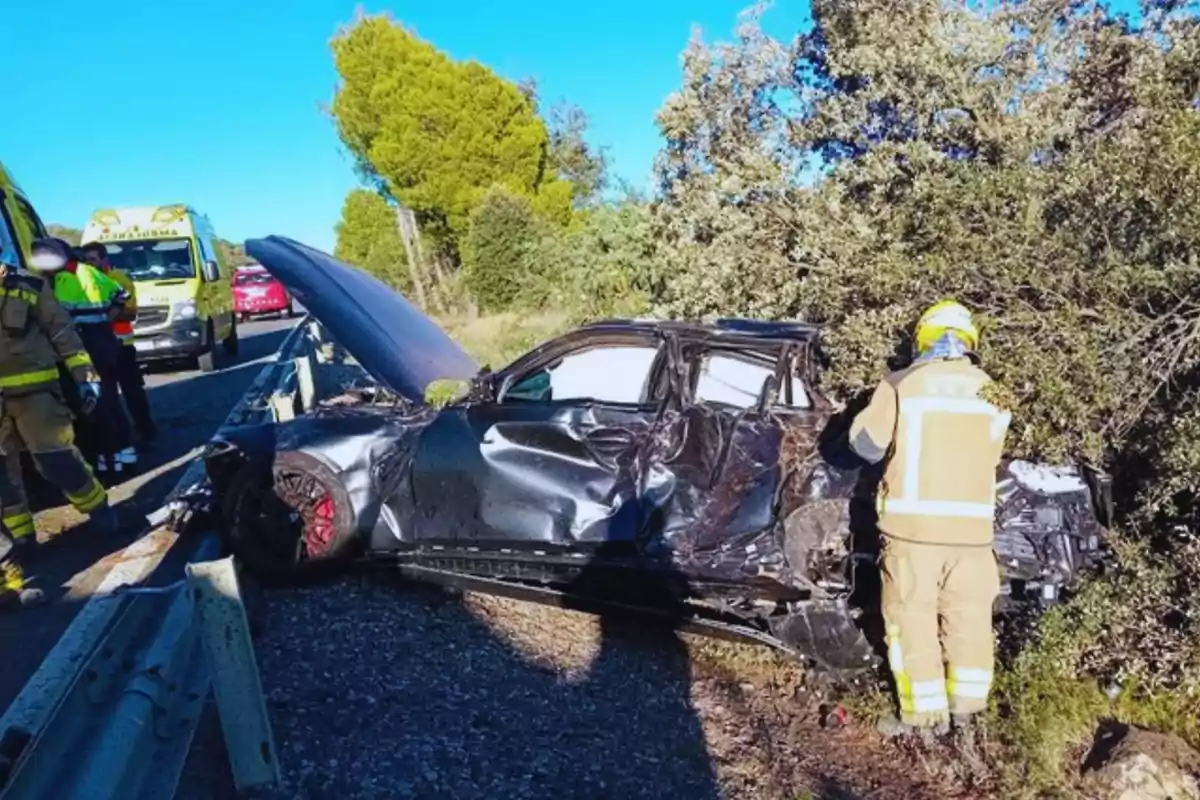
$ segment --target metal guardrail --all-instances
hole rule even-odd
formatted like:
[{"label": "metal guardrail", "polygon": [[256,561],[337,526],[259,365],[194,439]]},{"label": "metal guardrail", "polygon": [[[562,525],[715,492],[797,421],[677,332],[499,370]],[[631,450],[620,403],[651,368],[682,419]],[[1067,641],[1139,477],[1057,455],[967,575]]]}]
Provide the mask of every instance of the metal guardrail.
[{"label": "metal guardrail", "polygon": [[[114,567],[0,720],[0,800],[43,798],[91,800],[163,800],[173,797],[210,689],[214,694],[237,789],[278,782],[279,770],[233,558],[218,559],[221,544],[213,532],[186,530],[209,496],[203,464],[198,458],[189,466],[161,508],[147,517],[151,529],[116,557]],[[314,370],[331,348],[320,325],[309,318],[294,328],[213,437],[232,427],[269,420],[282,420],[311,409],[316,401]],[[200,538],[180,578],[165,587],[138,588],[179,540],[195,541],[193,532]]]}]

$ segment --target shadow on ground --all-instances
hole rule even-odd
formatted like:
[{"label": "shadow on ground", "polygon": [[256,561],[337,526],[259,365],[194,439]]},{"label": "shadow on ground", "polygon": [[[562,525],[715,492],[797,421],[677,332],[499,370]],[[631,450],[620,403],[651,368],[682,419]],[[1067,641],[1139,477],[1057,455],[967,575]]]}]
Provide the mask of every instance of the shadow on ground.
[{"label": "shadow on ground", "polygon": [[[377,576],[356,578],[333,587],[309,587],[272,594],[262,637],[255,643],[286,782],[272,797],[638,798],[673,797],[706,800],[721,797],[689,694],[690,664],[684,645],[672,632],[604,620],[591,641],[573,640],[571,631],[562,631],[559,662],[527,651],[450,593]],[[218,730],[210,719],[184,775],[180,798],[234,797],[222,776],[228,770]]]}]

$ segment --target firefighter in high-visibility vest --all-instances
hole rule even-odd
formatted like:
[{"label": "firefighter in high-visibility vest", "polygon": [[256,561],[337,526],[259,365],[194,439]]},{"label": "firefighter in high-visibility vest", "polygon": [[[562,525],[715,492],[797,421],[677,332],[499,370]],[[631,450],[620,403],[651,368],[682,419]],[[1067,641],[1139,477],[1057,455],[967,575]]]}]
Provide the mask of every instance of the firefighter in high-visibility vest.
[{"label": "firefighter in high-visibility vest", "polygon": [[22,565],[36,544],[34,521],[25,497],[20,452],[28,449],[39,472],[62,492],[76,509],[90,517],[88,527],[95,533],[115,533],[120,526],[106,494],[73,442],[72,415],[61,389],[59,365],[63,365],[74,379],[84,410],[97,403],[101,386],[88,355],[68,315],[55,298],[50,282],[41,276],[22,272],[15,265],[0,264],[0,450],[6,467],[0,474],[0,608],[25,607],[43,600],[41,592],[26,585]]},{"label": "firefighter in high-visibility vest", "polygon": [[[139,437],[144,444],[149,445],[157,440],[157,429],[153,420],[141,370],[137,360],[137,352],[132,340],[138,311],[134,283],[123,270],[112,267],[108,260],[108,251],[103,243],[91,242],[79,247],[80,258],[86,263],[97,268],[121,286],[129,296],[122,313],[112,324],[113,332],[122,343],[118,368],[118,380],[121,392]],[[129,456],[127,451],[122,458],[129,463]]]},{"label": "firefighter in high-visibility vest", "polygon": [[950,723],[963,728],[986,706],[992,680],[994,655],[992,610],[1000,585],[998,565],[993,550],[996,474],[1011,416],[980,395],[992,379],[974,362],[979,334],[970,312],[956,301],[943,301],[925,311],[915,329],[917,357],[911,367],[889,374],[875,390],[868,406],[854,419],[850,431],[850,446],[868,462],[884,462],[884,475],[878,498],[879,528],[882,535],[882,612],[886,629],[889,662],[897,693],[899,717],[881,720],[880,731],[889,735],[949,731]]},{"label": "firefighter in high-visibility vest", "polygon": [[122,473],[126,465],[136,461],[136,452],[132,450],[130,423],[119,401],[119,373],[120,343],[112,329],[112,323],[121,313],[129,298],[124,289],[91,265],[79,262],[73,248],[61,239],[43,238],[34,242],[29,263],[32,269],[52,279],[55,297],[69,315],[100,377],[102,389],[96,409],[87,417],[86,426],[96,437],[97,471],[103,473]]}]

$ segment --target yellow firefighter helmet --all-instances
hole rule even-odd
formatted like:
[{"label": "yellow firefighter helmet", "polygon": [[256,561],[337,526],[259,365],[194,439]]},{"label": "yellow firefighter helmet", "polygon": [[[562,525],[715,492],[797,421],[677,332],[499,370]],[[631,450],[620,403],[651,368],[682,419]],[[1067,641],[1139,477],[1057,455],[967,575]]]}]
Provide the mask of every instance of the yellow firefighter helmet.
[{"label": "yellow firefighter helmet", "polygon": [[939,339],[946,333],[954,333],[971,351],[978,347],[979,334],[971,313],[964,305],[952,300],[943,300],[933,305],[924,312],[917,323],[915,334],[918,353],[924,353]]}]

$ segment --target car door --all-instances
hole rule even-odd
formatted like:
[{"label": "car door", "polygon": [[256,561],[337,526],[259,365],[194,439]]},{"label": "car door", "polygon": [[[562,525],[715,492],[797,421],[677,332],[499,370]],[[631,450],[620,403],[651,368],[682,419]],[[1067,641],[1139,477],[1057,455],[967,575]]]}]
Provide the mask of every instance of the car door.
[{"label": "car door", "polygon": [[601,342],[583,341],[560,348],[540,348],[534,358],[498,376],[495,401],[444,410],[420,436],[414,457],[412,483],[417,518],[415,530],[418,542],[539,549],[574,548],[621,542],[632,546],[641,521],[638,482],[635,471],[636,454],[659,413],[662,392],[655,388],[665,351],[659,337],[643,335]]},{"label": "car door", "polygon": [[232,306],[225,301],[226,294],[232,292],[229,287],[230,276],[217,254],[215,243],[205,229],[197,230],[196,239],[200,252],[202,264],[210,261],[217,264],[219,274],[216,280],[210,281],[205,280],[201,269],[201,281],[199,290],[202,294],[202,307],[213,323],[215,336],[219,340],[227,337],[232,320]]}]

